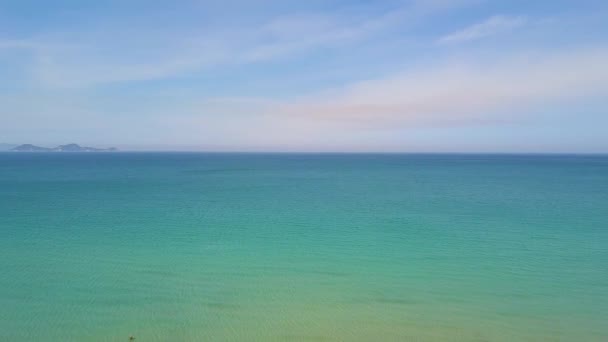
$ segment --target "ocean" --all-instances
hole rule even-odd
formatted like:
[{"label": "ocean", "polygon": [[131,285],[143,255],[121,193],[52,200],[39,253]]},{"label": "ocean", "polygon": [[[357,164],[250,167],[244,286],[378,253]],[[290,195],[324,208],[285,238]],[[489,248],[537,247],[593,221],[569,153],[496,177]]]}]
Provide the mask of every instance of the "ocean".
[{"label": "ocean", "polygon": [[608,341],[608,155],[338,154],[94,153],[0,153],[0,341],[128,341],[132,335],[136,342],[155,341]]}]

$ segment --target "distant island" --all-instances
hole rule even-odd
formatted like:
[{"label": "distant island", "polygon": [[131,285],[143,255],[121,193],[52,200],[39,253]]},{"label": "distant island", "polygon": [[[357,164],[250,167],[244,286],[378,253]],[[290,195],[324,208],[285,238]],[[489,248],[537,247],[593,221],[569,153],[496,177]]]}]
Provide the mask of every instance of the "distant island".
[{"label": "distant island", "polygon": [[119,151],[113,147],[105,149],[101,148],[85,147],[73,143],[71,144],[62,145],[52,148],[42,147],[29,144],[23,144],[10,149],[10,151],[21,152],[110,152]]}]

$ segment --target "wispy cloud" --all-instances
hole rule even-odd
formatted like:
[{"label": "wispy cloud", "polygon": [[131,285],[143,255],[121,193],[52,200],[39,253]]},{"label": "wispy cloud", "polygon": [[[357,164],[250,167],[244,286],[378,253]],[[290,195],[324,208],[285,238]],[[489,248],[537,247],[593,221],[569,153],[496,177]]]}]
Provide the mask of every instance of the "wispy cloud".
[{"label": "wispy cloud", "polygon": [[495,15],[481,22],[441,37],[438,41],[441,44],[451,44],[475,40],[506,32],[507,32],[525,25],[529,20],[523,16],[518,16],[512,17],[500,15]]},{"label": "wispy cloud", "polygon": [[[201,144],[206,146],[220,140],[224,145],[212,145],[212,149],[235,149],[272,150],[279,146],[283,149],[320,150],[345,147],[363,150],[386,138],[388,132],[406,129],[465,127],[469,125],[492,125],[510,123],[521,124],[534,119],[534,107],[575,103],[593,97],[608,96],[608,68],[604,67],[608,56],[608,47],[573,49],[577,52],[541,52],[508,56],[498,61],[490,60],[483,63],[435,63],[393,76],[358,82],[287,100],[271,98],[236,98],[226,97],[192,101],[167,109],[160,109],[154,117],[158,120],[153,127],[163,127],[163,138],[183,144]],[[176,111],[180,115],[166,115],[165,110]]]},{"label": "wispy cloud", "polygon": [[[147,6],[84,6],[76,12],[39,13],[46,20],[29,21],[10,27],[0,38],[0,73],[7,76],[0,83],[0,136],[13,141],[47,139],[39,143],[60,143],[66,137],[87,144],[167,144],[201,146],[208,149],[303,150],[368,150],[385,143],[398,149],[406,134],[422,146],[435,142],[425,134],[429,132],[453,134],[451,138],[438,137],[436,149],[451,145],[458,133],[463,142],[471,131],[482,143],[492,143],[493,133],[501,130],[507,139],[513,127],[527,127],[530,141],[541,135],[558,144],[560,140],[544,133],[545,125],[565,130],[579,124],[578,133],[597,130],[598,139],[605,142],[599,121],[604,122],[602,97],[608,97],[608,42],[604,33],[608,30],[604,13],[568,4],[552,12],[551,6],[523,5],[517,9],[521,16],[497,15],[469,26],[461,24],[472,13],[506,13],[504,6],[476,0],[391,0],[372,2],[356,2],[312,0],[298,4],[272,0],[273,8],[262,7],[258,1],[231,0],[227,2],[197,1],[169,13],[169,5],[151,3]],[[579,105],[585,105],[583,120],[569,113]],[[492,42],[498,37],[510,38],[497,44]],[[240,5],[247,6],[248,11],[235,11]],[[460,6],[479,6],[463,11]]]},{"label": "wispy cloud", "polygon": [[40,36],[34,36],[24,40],[0,42],[0,48],[28,48],[34,56],[31,72],[35,81],[48,86],[77,87],[116,82],[152,80],[179,76],[190,72],[225,66],[271,61],[322,48],[338,48],[350,44],[359,43],[397,25],[406,26],[433,14],[468,3],[462,0],[411,1],[389,9],[369,11],[362,10],[288,14],[272,17],[261,23],[225,28],[170,27],[162,30],[160,34],[146,26],[141,29],[110,25],[74,32],[48,32]]},{"label": "wispy cloud", "polygon": [[[307,15],[296,18],[278,18],[260,26],[222,31],[204,31],[179,29],[154,39],[146,39],[148,32],[131,32],[122,36],[119,33],[107,33],[111,35],[119,34],[114,40],[98,32],[57,34],[52,37],[33,38],[28,40],[0,42],[0,49],[28,49],[33,53],[35,62],[31,67],[32,74],[38,82],[48,86],[76,87],[107,83],[130,81],[141,81],[166,78],[212,67],[269,61],[324,46],[358,41],[370,33],[365,27],[366,21],[346,21],[341,18],[326,16]],[[127,46],[126,54],[120,54],[120,49]],[[114,32],[121,30],[113,29],[108,32]],[[127,48],[130,44],[135,48]]]},{"label": "wispy cloud", "polygon": [[0,39],[0,50],[7,50],[18,49],[36,51],[43,47],[40,44],[30,40],[24,39],[3,39],[5,40]]},{"label": "wispy cloud", "polygon": [[[194,96],[171,102],[163,101],[148,106],[144,118],[140,114],[108,117],[95,103],[84,100],[75,105],[71,99],[47,96],[45,102],[38,101],[26,107],[27,101],[17,98],[21,114],[17,119],[5,120],[2,132],[17,132],[25,126],[29,132],[55,132],[46,136],[72,136],[87,142],[91,134],[101,129],[105,132],[102,138],[129,144],[153,144],[159,141],[168,141],[177,146],[197,146],[208,149],[225,150],[326,150],[347,148],[357,150],[373,149],[392,137],[389,132],[407,129],[464,127],[471,124],[495,125],[510,122],[521,123],[533,118],[533,108],[538,105],[549,106],[572,103],[592,97],[608,96],[608,68],[604,67],[608,56],[608,47],[572,49],[576,52],[542,52],[512,55],[499,61],[489,60],[483,63],[444,62],[431,64],[387,77],[352,83],[344,86],[285,100],[269,97],[224,97],[201,99]],[[10,117],[0,110],[0,116]]]},{"label": "wispy cloud", "polygon": [[499,61],[470,64],[462,63],[435,65],[409,72],[403,72],[396,76],[354,83],[345,87],[328,91],[277,106],[274,110],[278,115],[290,114],[294,116],[320,121],[358,122],[370,125],[400,124],[404,126],[422,124],[440,125],[476,121],[495,120],[505,121],[504,117],[493,117],[489,114],[509,108],[521,108],[540,103],[546,104],[589,96],[608,95],[608,69],[604,63],[608,58],[608,47],[581,49],[571,53],[546,53],[512,56]]}]

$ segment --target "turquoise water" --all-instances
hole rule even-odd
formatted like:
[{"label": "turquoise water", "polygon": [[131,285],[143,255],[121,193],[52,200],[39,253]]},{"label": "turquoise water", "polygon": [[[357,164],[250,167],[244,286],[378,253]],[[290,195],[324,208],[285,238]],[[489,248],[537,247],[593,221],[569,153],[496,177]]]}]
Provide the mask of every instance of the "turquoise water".
[{"label": "turquoise water", "polygon": [[139,341],[555,341],[608,341],[608,156],[367,155],[128,153],[88,154],[34,154],[0,153],[0,341],[127,341],[132,334]]}]

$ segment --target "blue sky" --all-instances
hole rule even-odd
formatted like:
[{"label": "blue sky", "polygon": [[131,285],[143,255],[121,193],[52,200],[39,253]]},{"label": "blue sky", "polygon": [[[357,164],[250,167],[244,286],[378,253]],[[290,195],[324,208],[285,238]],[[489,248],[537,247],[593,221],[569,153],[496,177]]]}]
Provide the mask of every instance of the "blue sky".
[{"label": "blue sky", "polygon": [[51,145],[70,142],[130,149],[244,151],[518,152],[608,152],[608,1],[491,1],[487,0],[363,1],[194,0],[190,1],[66,1],[0,0],[0,142]]}]

